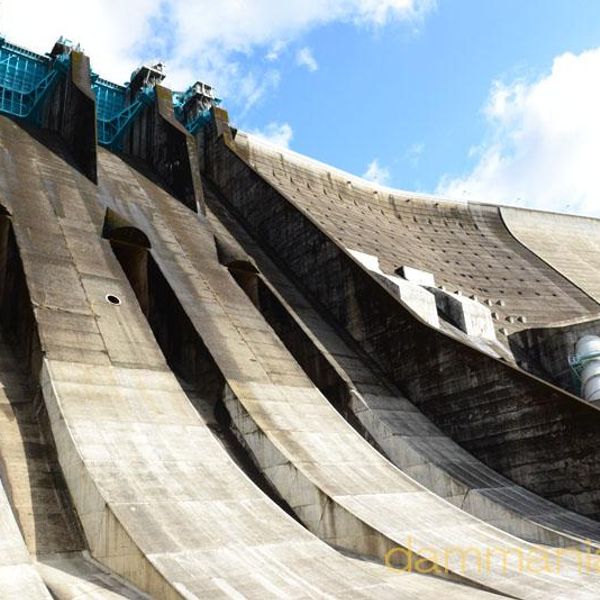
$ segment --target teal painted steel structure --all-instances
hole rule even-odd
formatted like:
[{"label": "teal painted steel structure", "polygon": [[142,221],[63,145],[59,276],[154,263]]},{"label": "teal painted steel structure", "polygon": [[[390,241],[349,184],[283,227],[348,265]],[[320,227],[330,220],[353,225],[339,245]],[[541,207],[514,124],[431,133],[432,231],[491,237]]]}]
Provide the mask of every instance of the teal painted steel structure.
[{"label": "teal painted steel structure", "polygon": [[[7,42],[0,35],[0,112],[41,126],[44,103],[59,80],[68,72],[72,43],[61,37],[58,42],[65,48],[65,53],[55,56],[44,56]],[[117,85],[92,73],[92,88],[96,97],[98,143],[115,151],[121,150],[124,135],[144,110],[154,102],[155,95],[153,85],[144,85],[131,101],[128,86]],[[209,86],[197,83],[184,92],[173,93],[174,114],[193,136],[209,121],[210,107],[220,105],[221,99],[204,96],[192,111],[184,110],[186,105],[198,92],[198,86],[211,90]]]},{"label": "teal painted steel structure", "polygon": [[118,85],[95,76],[92,87],[96,97],[98,143],[115,151],[122,150],[122,141],[127,131],[146,107],[151,105],[154,101],[154,90],[150,85],[142,88],[133,103],[127,104],[127,87]]},{"label": "teal painted steel structure", "polygon": [[[6,42],[5,38],[0,38],[0,112],[40,125],[43,106],[51,91],[61,77],[68,71],[70,58],[67,52],[52,58],[40,55]],[[70,47],[68,40],[60,39],[66,47]]]},{"label": "teal painted steel structure", "polygon": [[[209,122],[210,116],[210,107],[203,108],[198,108],[194,111],[188,113],[184,108],[189,101],[195,96],[199,96],[198,91],[198,86],[205,88],[212,89],[208,86],[205,86],[199,82],[191,86],[184,92],[175,92],[173,95],[173,100],[175,116],[186,128],[194,136],[203,126]],[[204,96],[204,106],[208,103],[212,106],[218,106],[221,102],[220,98]]]}]

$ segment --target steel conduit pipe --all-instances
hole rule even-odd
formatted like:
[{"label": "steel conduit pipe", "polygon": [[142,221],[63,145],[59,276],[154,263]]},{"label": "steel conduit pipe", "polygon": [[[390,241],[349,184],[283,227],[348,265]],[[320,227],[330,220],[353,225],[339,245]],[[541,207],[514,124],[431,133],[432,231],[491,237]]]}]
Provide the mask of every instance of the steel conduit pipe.
[{"label": "steel conduit pipe", "polygon": [[582,366],[580,377],[581,377],[581,393],[584,399],[591,402],[600,401],[600,337],[593,335],[586,335],[579,339],[576,345],[576,359]]}]

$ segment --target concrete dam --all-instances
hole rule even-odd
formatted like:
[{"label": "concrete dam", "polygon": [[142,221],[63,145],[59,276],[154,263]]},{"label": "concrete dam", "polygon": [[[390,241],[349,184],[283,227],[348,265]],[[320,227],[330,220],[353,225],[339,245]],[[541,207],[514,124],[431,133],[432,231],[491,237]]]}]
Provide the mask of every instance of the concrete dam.
[{"label": "concrete dam", "polygon": [[99,78],[81,49],[62,38],[45,57],[0,39],[0,599],[172,598],[600,599],[600,220],[486,204],[464,203],[380,187],[296,153],[269,145],[235,128],[210,87],[198,82],[182,93],[165,88],[163,65],[139,67],[124,87]]}]

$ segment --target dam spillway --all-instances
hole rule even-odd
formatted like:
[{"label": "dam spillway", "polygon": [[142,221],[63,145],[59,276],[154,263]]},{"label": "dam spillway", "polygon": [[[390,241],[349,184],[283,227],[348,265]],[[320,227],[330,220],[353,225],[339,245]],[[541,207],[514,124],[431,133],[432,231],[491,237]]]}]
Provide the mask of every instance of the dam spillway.
[{"label": "dam spillway", "polygon": [[0,598],[207,598],[486,598],[599,598],[600,411],[583,397],[572,357],[578,339],[600,333],[599,220],[451,200],[381,188],[293,152],[271,146],[235,128],[209,87],[198,82],[182,93],[165,88],[162,66],[140,67],[125,87],[100,79],[79,47],[61,39],[46,58],[0,40],[0,522]]}]

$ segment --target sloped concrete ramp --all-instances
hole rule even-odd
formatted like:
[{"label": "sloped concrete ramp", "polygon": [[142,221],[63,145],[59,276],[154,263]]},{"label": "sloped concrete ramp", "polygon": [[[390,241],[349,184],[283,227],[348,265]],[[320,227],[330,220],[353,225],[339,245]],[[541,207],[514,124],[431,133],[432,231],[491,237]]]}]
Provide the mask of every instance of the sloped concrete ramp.
[{"label": "sloped concrete ramp", "polygon": [[[597,437],[600,415],[596,408],[528,374],[504,358],[482,352],[480,346],[429,325],[396,297],[349,253],[351,247],[380,258],[383,271],[391,275],[399,264],[393,258],[395,240],[415,238],[415,254],[434,260],[427,248],[439,249],[432,233],[444,226],[443,252],[454,252],[452,239],[458,246],[456,263],[469,262],[472,272],[463,272],[472,287],[453,291],[471,294],[492,279],[501,297],[479,299],[497,306],[526,312],[504,316],[498,335],[508,334],[507,322],[515,330],[536,319],[549,317],[541,297],[561,299],[548,301],[556,316],[597,311],[597,304],[514,238],[503,224],[496,207],[466,206],[419,198],[382,195],[363,181],[362,188],[306,161],[289,158],[286,151],[268,151],[239,134],[234,140],[226,131],[205,144],[207,173],[228,207],[293,280],[343,333],[351,338],[388,378],[442,431],[493,470],[564,508],[597,519],[600,509],[600,492],[597,475],[599,448]],[[487,265],[490,273],[476,283],[475,269],[484,248],[495,250]],[[525,296],[525,274],[529,271],[540,281],[533,296]],[[380,250],[370,249],[374,239],[380,239]],[[429,231],[428,243],[416,243]]]},{"label": "sloped concrete ramp", "polygon": [[[469,548],[478,548],[492,557],[496,551],[514,557],[539,549],[482,522],[432,494],[397,469],[354,431],[313,385],[254,306],[222,266],[214,266],[215,249],[207,245],[205,231],[184,207],[132,169],[127,177],[117,157],[100,152],[101,187],[110,206],[137,224],[147,235],[152,245],[152,254],[227,382],[225,403],[240,438],[263,473],[308,528],[329,543],[360,554],[379,557],[396,547],[411,547],[435,562],[459,541]],[[487,572],[477,569],[477,557],[451,553],[448,571],[482,586],[518,597],[542,598],[551,593],[558,597],[574,594],[592,598],[600,593],[600,579],[590,573],[578,573],[576,557],[565,556],[561,573],[534,574],[510,564],[505,571],[499,565]],[[115,200],[123,196],[121,182],[136,178],[145,195],[137,194],[136,206]]]},{"label": "sloped concrete ramp", "polygon": [[355,427],[405,473],[438,495],[488,523],[528,541],[565,547],[589,544],[597,548],[600,538],[600,524],[549,502],[495,472],[460,447],[441,431],[380,374],[376,374],[358,350],[343,339],[275,265],[224,207],[215,195],[207,190],[205,194],[210,207],[209,218],[216,235],[236,251],[236,256],[244,257],[257,266],[261,290],[257,295],[259,308],[312,380]]},{"label": "sloped concrete ramp", "polygon": [[6,564],[2,571],[6,572],[0,579],[0,598],[20,598],[53,597],[59,600],[74,600],[78,598],[143,598],[140,593],[124,582],[119,581],[106,568],[103,572],[97,564],[84,557],[85,545],[56,461],[52,444],[42,429],[38,415],[43,412],[38,395],[26,376],[27,358],[14,356],[14,346],[0,334],[0,477],[9,491],[10,501],[2,486],[2,523],[0,559],[15,561],[10,570]]},{"label": "sloped concrete ramp", "polygon": [[[307,531],[272,502],[239,470],[195,411],[163,359],[135,296],[107,242],[100,239],[105,205],[98,202],[96,188],[60,157],[61,147],[46,139],[43,145],[9,120],[0,119],[0,192],[13,216],[15,233],[44,354],[40,380],[60,464],[93,557],[156,598],[252,597],[355,597],[458,598],[487,596],[483,592],[422,575],[402,574],[342,555]],[[120,179],[124,166],[115,175],[123,186],[117,198],[140,217],[137,199],[147,193],[130,179]],[[120,305],[106,301],[107,293],[119,297]],[[165,195],[148,182],[155,195]]]},{"label": "sloped concrete ramp", "polygon": [[40,599],[50,600],[51,596],[31,561],[28,551],[20,532],[4,489],[0,485],[0,596],[3,600]]},{"label": "sloped concrete ramp", "polygon": [[596,301],[600,303],[600,282],[598,276],[600,265],[600,223],[598,219],[506,207],[501,207],[500,212],[505,224],[513,236],[525,246],[572,283]]}]

